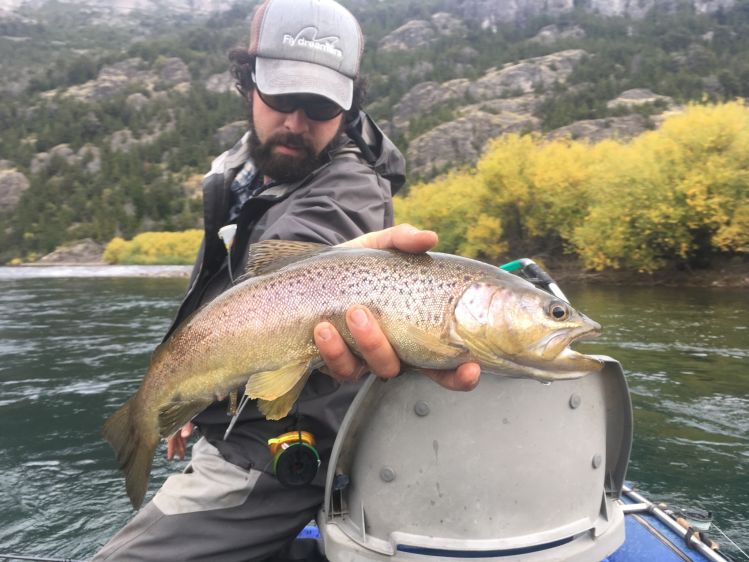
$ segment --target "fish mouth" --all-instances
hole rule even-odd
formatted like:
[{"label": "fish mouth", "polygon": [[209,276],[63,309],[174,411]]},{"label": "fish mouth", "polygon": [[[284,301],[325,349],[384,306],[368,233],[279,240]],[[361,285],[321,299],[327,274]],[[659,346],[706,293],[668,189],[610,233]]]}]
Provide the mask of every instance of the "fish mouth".
[{"label": "fish mouth", "polygon": [[565,328],[549,333],[538,341],[530,350],[534,352],[539,356],[547,360],[552,360],[568,351],[573,353],[577,353],[570,349],[569,345],[576,341],[593,339],[600,335],[601,329],[599,324],[590,322],[592,324],[570,328]]},{"label": "fish mouth", "polygon": [[489,372],[501,375],[528,377],[544,382],[549,382],[557,380],[565,380],[576,379],[601,370],[604,363],[598,358],[580,353],[566,346],[553,360],[527,361],[516,361],[504,358],[500,359],[495,358],[486,362]]}]

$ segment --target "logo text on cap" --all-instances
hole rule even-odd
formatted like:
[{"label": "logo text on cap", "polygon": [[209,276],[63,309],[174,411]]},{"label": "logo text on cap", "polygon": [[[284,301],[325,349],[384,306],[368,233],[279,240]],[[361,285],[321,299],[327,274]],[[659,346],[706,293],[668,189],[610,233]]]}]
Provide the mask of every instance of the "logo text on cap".
[{"label": "logo text on cap", "polygon": [[312,25],[304,28],[294,35],[288,34],[283,35],[282,43],[291,47],[300,47],[324,52],[339,58],[343,58],[343,52],[334,46],[339,40],[339,37],[331,36],[317,39],[318,29]]}]

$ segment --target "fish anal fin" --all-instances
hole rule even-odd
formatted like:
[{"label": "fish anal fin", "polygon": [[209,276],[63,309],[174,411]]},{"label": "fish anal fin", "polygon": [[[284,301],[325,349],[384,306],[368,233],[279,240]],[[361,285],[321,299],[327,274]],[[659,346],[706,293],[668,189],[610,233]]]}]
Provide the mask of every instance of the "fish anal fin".
[{"label": "fish anal fin", "polygon": [[158,418],[159,432],[162,437],[166,438],[174,434],[177,430],[212,403],[212,399],[184,401],[176,399],[169,402],[160,408]]},{"label": "fish anal fin", "polygon": [[287,265],[329,250],[331,246],[323,244],[308,242],[277,240],[266,240],[250,245],[248,259],[243,277],[261,275],[276,271]]},{"label": "fish anal fin", "polygon": [[286,416],[292,408],[299,397],[309,377],[311,371],[309,371],[295,384],[289,392],[273,400],[264,400],[262,399],[258,401],[258,410],[269,420],[277,420]]},{"label": "fish anal fin", "polygon": [[288,364],[276,370],[261,372],[251,375],[246,385],[245,394],[253,399],[269,400],[274,400],[287,394],[295,387],[300,379],[304,378],[312,370],[312,363],[307,357],[303,360],[298,362]]}]

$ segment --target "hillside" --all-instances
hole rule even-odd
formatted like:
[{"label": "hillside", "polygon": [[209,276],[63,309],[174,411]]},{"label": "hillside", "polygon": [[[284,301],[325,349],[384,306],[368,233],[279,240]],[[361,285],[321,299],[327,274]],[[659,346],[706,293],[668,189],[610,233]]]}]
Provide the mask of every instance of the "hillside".
[{"label": "hillside", "polygon": [[[0,68],[6,78],[0,87],[0,263],[43,256],[65,242],[87,238],[100,242],[149,230],[180,230],[199,226],[201,210],[199,181],[213,157],[241,136],[243,109],[226,72],[226,50],[246,41],[247,18],[253,3],[201,2],[45,2],[0,2]],[[659,125],[663,112],[674,111],[689,100],[728,100],[749,95],[749,2],[745,0],[714,2],[629,2],[594,0],[586,2],[395,0],[374,3],[350,0],[347,4],[361,20],[368,40],[363,69],[369,84],[369,110],[407,154],[411,179],[428,178],[456,166],[475,163],[490,139],[507,132],[539,131],[551,137],[562,135],[597,140],[611,136],[626,139]]]}]

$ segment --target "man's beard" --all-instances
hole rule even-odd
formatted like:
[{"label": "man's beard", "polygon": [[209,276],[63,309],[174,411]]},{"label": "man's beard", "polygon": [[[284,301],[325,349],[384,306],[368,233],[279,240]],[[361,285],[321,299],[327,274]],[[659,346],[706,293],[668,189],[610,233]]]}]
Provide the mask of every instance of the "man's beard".
[{"label": "man's beard", "polygon": [[[277,133],[264,142],[260,141],[256,133],[251,129],[249,140],[249,153],[256,167],[266,176],[280,182],[292,182],[304,178],[323,163],[321,158],[315,154],[314,150],[302,136],[290,133]],[[273,149],[279,145],[284,145],[300,149],[299,155],[278,154]]]},{"label": "man's beard", "polygon": [[[325,163],[328,149],[339,140],[342,128],[338,132],[334,139],[317,155],[312,145],[301,135],[285,132],[277,133],[265,141],[261,142],[255,129],[250,102],[249,106],[249,153],[256,167],[262,174],[271,178],[276,181],[287,183],[297,181],[302,179]],[[300,149],[300,154],[296,155],[280,154],[273,149],[280,145],[284,145]]]}]

